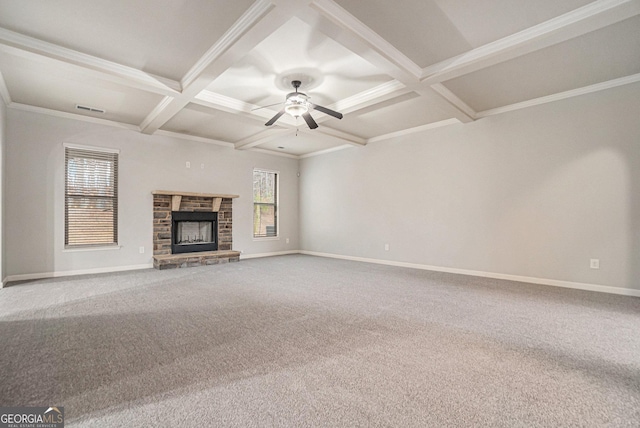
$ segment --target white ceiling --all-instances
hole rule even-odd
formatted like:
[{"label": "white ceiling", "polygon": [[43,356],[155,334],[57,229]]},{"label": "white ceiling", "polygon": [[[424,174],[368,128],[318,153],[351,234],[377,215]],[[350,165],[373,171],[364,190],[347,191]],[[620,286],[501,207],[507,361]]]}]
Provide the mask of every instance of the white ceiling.
[{"label": "white ceiling", "polygon": [[[297,158],[364,144],[435,127],[470,122],[495,114],[640,81],[640,0],[483,0],[406,0],[400,3],[381,0],[113,0],[106,2],[79,0],[0,0],[0,95],[9,107],[127,127],[148,134],[156,133]],[[255,108],[283,102],[293,79],[303,81],[301,90],[310,96],[312,102],[344,113],[342,121],[313,110],[319,128],[310,131],[303,120],[284,116],[272,127],[263,126],[283,105]],[[106,110],[102,114],[76,110],[77,104]]]}]

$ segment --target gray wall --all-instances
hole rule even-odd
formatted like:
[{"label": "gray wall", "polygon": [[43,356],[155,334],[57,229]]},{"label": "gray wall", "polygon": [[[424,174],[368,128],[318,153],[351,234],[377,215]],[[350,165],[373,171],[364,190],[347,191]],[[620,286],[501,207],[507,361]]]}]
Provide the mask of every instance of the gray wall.
[{"label": "gray wall", "polygon": [[[640,289],[640,90],[640,85],[636,84],[478,120],[474,124],[456,125],[302,160],[300,188],[301,248],[308,251],[546,279]],[[600,270],[589,269],[590,258],[600,259]]]},{"label": "gray wall", "polygon": [[5,278],[5,253],[4,246],[5,248],[4,232],[5,228],[4,221],[4,214],[5,206],[4,202],[5,188],[5,157],[6,135],[6,107],[3,101],[0,98],[0,288],[3,285],[1,281]]},{"label": "gray wall", "polygon": [[[6,214],[5,220],[6,276],[133,267],[152,263],[152,190],[163,190],[237,194],[240,198],[234,199],[234,249],[243,251],[245,255],[285,251],[298,249],[298,160],[238,150],[222,146],[160,136],[150,136],[129,130],[12,109],[7,109],[6,176],[8,183],[5,196]],[[64,143],[120,149],[119,190],[119,250],[64,251]],[[280,171],[280,240],[254,241],[252,237],[252,171],[254,167]],[[191,162],[191,169],[185,169],[186,160]],[[145,246],[145,254],[138,253],[141,246]]]},{"label": "gray wall", "polygon": [[[487,118],[469,124],[452,126],[310,158],[297,160],[160,136],[149,136],[128,130],[11,109],[6,110],[6,136],[2,141],[4,191],[1,198],[4,218],[2,236],[4,267],[2,276],[134,267],[151,263],[152,189],[231,193],[241,195],[234,202],[234,247],[247,255],[300,250],[527,277],[640,289],[640,120],[640,85],[636,84]],[[67,252],[63,251],[64,142],[120,149],[120,250]],[[281,171],[281,240],[253,241],[251,234],[251,170],[256,167]],[[600,258],[600,270],[589,269],[590,258]],[[186,160],[192,163],[192,169],[185,169]],[[145,255],[137,252],[144,245]]]}]

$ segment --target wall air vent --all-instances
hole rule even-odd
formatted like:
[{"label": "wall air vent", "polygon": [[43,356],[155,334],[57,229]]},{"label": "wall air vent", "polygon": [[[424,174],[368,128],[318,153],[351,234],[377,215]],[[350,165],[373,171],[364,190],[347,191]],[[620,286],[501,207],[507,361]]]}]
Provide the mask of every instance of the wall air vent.
[{"label": "wall air vent", "polygon": [[74,107],[78,110],[95,113],[105,114],[105,110],[97,108],[81,105],[77,105]]}]

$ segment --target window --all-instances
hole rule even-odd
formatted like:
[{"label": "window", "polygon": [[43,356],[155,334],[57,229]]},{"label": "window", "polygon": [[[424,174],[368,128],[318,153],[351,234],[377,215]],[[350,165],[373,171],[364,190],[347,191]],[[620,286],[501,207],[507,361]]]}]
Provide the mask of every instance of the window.
[{"label": "window", "polygon": [[97,246],[116,245],[118,235],[117,231],[118,193],[117,179],[118,175],[118,152],[112,151],[65,146],[65,247]]},{"label": "window", "polygon": [[277,228],[278,224],[277,212],[278,194],[278,173],[276,172],[255,169],[253,172],[253,199],[254,203],[253,228],[253,234],[254,238],[270,237],[278,237],[278,232]]}]

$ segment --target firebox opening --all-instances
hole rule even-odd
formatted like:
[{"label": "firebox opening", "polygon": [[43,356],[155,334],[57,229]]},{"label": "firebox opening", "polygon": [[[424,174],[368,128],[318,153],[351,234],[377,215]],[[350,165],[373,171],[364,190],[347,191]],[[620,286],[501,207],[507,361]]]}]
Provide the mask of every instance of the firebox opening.
[{"label": "firebox opening", "polygon": [[181,221],[177,223],[176,244],[179,245],[201,244],[212,243],[212,229],[213,223],[209,221]]},{"label": "firebox opening", "polygon": [[207,251],[214,251],[218,249],[217,240],[217,213],[213,212],[184,212],[176,211],[172,213],[172,254]]}]

